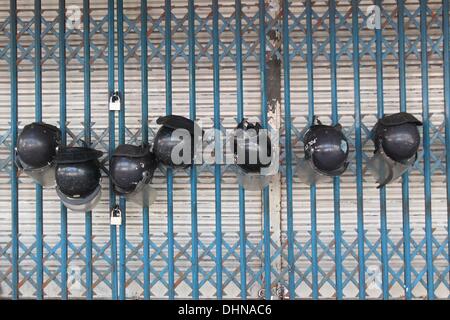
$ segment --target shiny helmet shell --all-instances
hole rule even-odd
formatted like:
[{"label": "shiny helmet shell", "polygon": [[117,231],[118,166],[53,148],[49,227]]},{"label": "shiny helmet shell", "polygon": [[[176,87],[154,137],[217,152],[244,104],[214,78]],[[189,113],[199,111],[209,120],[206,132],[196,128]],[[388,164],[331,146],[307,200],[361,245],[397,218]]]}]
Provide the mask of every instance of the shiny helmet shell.
[{"label": "shiny helmet shell", "polygon": [[378,184],[378,189],[397,179],[415,163],[420,143],[420,134],[418,128],[423,123],[412,115],[405,112],[401,112],[395,114],[387,115],[378,120],[372,131],[372,139],[375,146],[374,155],[367,161],[367,167],[371,172]]},{"label": "shiny helmet shell", "polygon": [[60,150],[56,157],[56,176],[57,192],[64,204],[69,208],[76,211],[89,211],[99,200],[101,191],[100,184],[101,175],[100,164],[98,158],[102,156],[102,152],[90,148],[82,147],[65,147]]},{"label": "shiny helmet shell", "polygon": [[339,124],[335,126],[323,125],[320,122],[310,127],[304,136],[304,143],[305,159],[311,162],[312,167],[320,173],[329,176],[338,176],[344,173],[348,165],[348,160],[349,148],[347,139],[343,133]]},{"label": "shiny helmet shell", "polygon": [[61,142],[61,135],[60,131],[57,127],[41,122],[35,122],[25,126],[18,137],[16,148],[16,155],[20,168],[32,170],[43,168],[53,163],[59,146]]},{"label": "shiny helmet shell", "polygon": [[136,191],[139,186],[150,183],[157,165],[156,158],[150,150],[150,146],[146,145],[137,146],[126,144],[124,144],[117,147],[112,156],[110,166],[110,175],[114,185],[114,190],[119,194],[129,194]]},{"label": "shiny helmet shell", "polygon": [[[159,117],[156,123],[161,125],[153,141],[153,152],[158,161],[169,167],[175,168],[179,167],[186,168],[193,164],[198,138],[197,134],[203,134],[203,132],[195,122],[182,116],[174,115],[169,115],[167,116]],[[182,162],[180,163],[175,163],[172,158],[172,153],[176,147],[181,150],[180,156],[184,156],[182,153],[185,147],[190,149],[190,159],[189,163]],[[186,141],[182,138],[172,133],[179,129],[187,130],[186,132],[190,137],[190,142]],[[190,146],[185,144],[190,143]]]},{"label": "shiny helmet shell", "polygon": [[37,183],[44,187],[48,187],[55,184],[55,157],[61,142],[61,132],[57,127],[41,122],[35,122],[25,126],[18,138],[15,150],[15,162],[18,168],[33,179]]},{"label": "shiny helmet shell", "polygon": [[409,113],[401,112],[395,114],[384,116],[383,118],[379,119],[373,130],[373,139],[375,146],[375,154],[381,147],[385,154],[393,160],[399,162],[406,162],[411,158],[416,156],[416,154],[420,145],[420,134],[418,128],[423,123]]},{"label": "shiny helmet shell", "polygon": [[[238,124],[233,140],[233,149],[235,156],[236,163],[245,173],[260,173],[262,169],[270,166],[272,158],[272,145],[271,140],[266,130],[261,130],[263,129],[260,123],[251,123],[245,119],[240,123]],[[265,156],[262,159],[261,155]]]}]

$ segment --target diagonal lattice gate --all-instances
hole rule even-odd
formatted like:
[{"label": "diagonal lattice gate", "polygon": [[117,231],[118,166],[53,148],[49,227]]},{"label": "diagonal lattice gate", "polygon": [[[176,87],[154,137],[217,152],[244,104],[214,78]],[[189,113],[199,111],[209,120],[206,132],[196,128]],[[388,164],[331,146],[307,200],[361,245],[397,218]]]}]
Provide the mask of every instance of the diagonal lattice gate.
[{"label": "diagonal lattice gate", "polygon": [[[449,1],[335,1],[241,0],[213,1],[50,0],[33,2],[0,0],[0,207],[0,298],[147,298],[326,298],[330,299],[449,298],[449,194],[447,160],[450,150],[450,76]],[[204,165],[174,172],[160,167],[153,182],[159,193],[156,203],[143,210],[111,194],[106,175],[102,181],[103,198],[92,213],[81,214],[66,211],[51,188],[43,190],[24,175],[18,175],[13,162],[13,151],[20,128],[36,119],[59,125],[68,145],[81,145],[83,140],[108,154],[118,144],[151,141],[157,129],[156,117],[170,112],[201,120],[205,127],[232,128],[244,117],[258,119],[281,132],[281,173],[264,192],[240,190],[232,167]],[[400,180],[379,191],[363,168],[373,149],[369,134],[378,117],[403,110],[423,120],[422,144],[416,165]],[[301,137],[315,114],[325,123],[341,123],[351,146],[351,163],[345,175],[310,187],[301,183],[295,174],[297,160],[303,156]],[[109,226],[109,210],[117,201],[127,216],[121,227]],[[116,89],[122,93],[122,112],[108,112],[108,95]]]}]

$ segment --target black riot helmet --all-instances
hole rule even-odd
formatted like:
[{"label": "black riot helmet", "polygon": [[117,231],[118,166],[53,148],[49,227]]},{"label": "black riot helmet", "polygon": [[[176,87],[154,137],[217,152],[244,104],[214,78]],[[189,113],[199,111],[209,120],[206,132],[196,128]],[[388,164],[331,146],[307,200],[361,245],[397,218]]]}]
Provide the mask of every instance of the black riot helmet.
[{"label": "black riot helmet", "polygon": [[236,158],[236,162],[238,166],[248,173],[258,173],[262,170],[260,169],[269,167],[271,163],[272,151],[272,147],[270,138],[267,133],[258,122],[254,123],[248,122],[246,118],[240,123],[238,124],[233,140],[234,146],[233,150]]},{"label": "black riot helmet", "polygon": [[348,165],[348,161],[347,160],[349,152],[348,142],[342,131],[340,123],[334,126],[324,125],[316,118],[316,124],[313,124],[308,130],[304,136],[304,143],[305,159],[309,161],[314,169],[320,173],[329,176],[338,176],[344,173]]},{"label": "black riot helmet", "polygon": [[16,148],[16,165],[39,183],[45,186],[54,183],[54,162],[57,151],[61,141],[61,135],[60,131],[57,127],[41,122],[35,122],[25,126],[18,138]]},{"label": "black riot helmet", "polygon": [[137,191],[144,185],[150,183],[157,165],[156,160],[148,145],[135,146],[127,144],[124,144],[117,147],[112,156],[110,167],[110,175],[113,182],[116,193],[123,195]]},{"label": "black riot helmet", "polygon": [[411,158],[416,156],[420,143],[420,135],[417,127],[423,125],[420,121],[412,115],[405,112],[401,112],[395,114],[389,115],[379,119],[373,130],[374,134],[373,139],[375,146],[375,154],[381,147],[386,155],[396,162],[404,162]]},{"label": "black riot helmet", "polygon": [[100,165],[98,158],[102,156],[102,152],[94,149],[83,147],[66,147],[61,149],[56,158],[56,175],[57,193],[63,203],[70,209],[76,211],[89,211],[97,204],[100,199],[101,192],[100,181],[101,176]]},{"label": "black riot helmet", "polygon": [[[202,136],[203,132],[195,122],[187,118],[176,115],[169,115],[167,116],[159,117],[156,123],[162,125],[155,136],[153,144],[153,152],[158,161],[169,167],[187,167],[193,164],[196,147],[199,139]],[[172,153],[173,151],[179,156],[181,161],[174,161],[172,158]],[[190,156],[184,154],[184,150],[190,150]],[[178,134],[174,134],[175,130],[178,133],[183,134],[183,138]],[[187,161],[184,160],[188,157]]]},{"label": "black riot helmet", "polygon": [[418,128],[422,123],[412,115],[404,112],[394,114],[385,116],[378,120],[372,131],[372,137],[375,147],[374,155],[367,164],[378,184],[378,188],[383,186],[398,178],[413,165],[417,157],[417,152],[420,145],[420,136]]}]

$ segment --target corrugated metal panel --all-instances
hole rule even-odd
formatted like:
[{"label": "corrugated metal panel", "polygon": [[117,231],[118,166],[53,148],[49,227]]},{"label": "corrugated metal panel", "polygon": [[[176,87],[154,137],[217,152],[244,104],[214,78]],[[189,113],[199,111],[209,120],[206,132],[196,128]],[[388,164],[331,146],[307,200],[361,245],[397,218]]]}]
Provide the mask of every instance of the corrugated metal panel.
[{"label": "corrugated metal panel", "polygon": [[[350,1],[338,1],[336,7],[337,97],[340,120],[353,144],[351,169],[342,177],[340,187],[340,219],[342,231],[342,287],[336,283],[333,185],[331,180],[317,185],[317,262],[312,258],[310,189],[294,177],[292,203],[295,240],[293,244],[294,268],[288,268],[288,229],[286,181],[283,174],[281,196],[271,199],[272,218],[277,204],[281,204],[281,230],[277,230],[277,219],[271,218],[273,235],[281,232],[281,240],[272,237],[271,260],[271,286],[295,287],[292,297],[355,298],[361,295],[358,269],[357,196],[356,190],[354,70],[352,44],[352,6]],[[112,241],[109,220],[108,182],[103,178],[103,198],[92,214],[92,286],[87,283],[86,252],[86,215],[68,212],[68,298],[88,297],[91,289],[94,298],[115,298],[125,282],[125,298],[143,298],[145,293],[144,270],[143,212],[140,208],[127,203],[126,244],[118,237]],[[442,3],[434,0],[427,2],[428,60],[431,155],[431,185],[435,294],[439,298],[449,298],[448,261],[448,212],[445,190],[445,162]],[[364,175],[362,194],[365,236],[364,286],[368,298],[384,297],[371,273],[380,274],[382,269],[381,235],[388,235],[387,253],[389,261],[389,297],[404,297],[403,268],[402,192],[401,181],[386,188],[388,233],[380,232],[380,194],[372,180]],[[14,293],[12,263],[10,159],[10,36],[11,24],[8,1],[0,0],[0,204],[6,209],[0,217],[0,297],[11,297]],[[108,6],[114,4],[115,26],[117,30],[117,1],[90,2],[91,102],[92,140],[95,148],[108,152]],[[292,131],[295,158],[302,156],[299,132],[307,125],[308,103],[307,17],[308,2],[291,2],[289,8],[291,125],[299,131]],[[123,4],[125,114],[126,142],[137,143],[141,141],[141,50],[140,46],[141,6],[139,1],[125,0]],[[176,171],[173,190],[174,272],[175,296],[189,298],[193,292],[191,258],[192,248],[190,172]],[[214,124],[213,41],[212,1],[196,0],[195,4],[196,78],[196,116],[208,128]],[[216,294],[215,197],[214,174],[203,167],[198,173],[199,291],[201,298],[214,298]],[[228,171],[222,176],[221,213],[223,240],[223,298],[241,298],[239,218],[239,192],[234,172]],[[148,1],[148,111],[150,138],[157,129],[156,118],[166,113],[165,30],[164,1]],[[311,8],[314,111],[325,123],[332,114],[329,6],[333,1],[315,1]],[[237,111],[235,15],[235,2],[227,0],[219,3],[220,113],[224,128],[233,128],[236,124]],[[19,186],[19,293],[21,298],[36,297],[40,285],[37,281],[35,184],[22,174]],[[58,1],[49,0],[42,3],[42,110],[44,121],[57,125],[60,118],[59,90]],[[170,296],[168,259],[167,198],[166,177],[158,170],[154,183],[159,193],[158,201],[149,208],[150,256],[150,298],[166,298]],[[411,236],[412,298],[424,297],[427,293],[423,152],[409,176],[409,213]],[[359,6],[360,67],[363,161],[371,153],[372,145],[367,136],[376,119],[377,110],[376,53],[375,32],[365,27],[370,1],[360,1]],[[34,12],[28,1],[18,1],[18,128],[35,119],[34,31]],[[258,1],[242,1],[243,93],[245,117],[258,117],[261,112]],[[68,143],[78,143],[84,132],[83,23],[76,29],[66,31],[67,113]],[[188,2],[173,0],[172,5],[172,113],[189,116],[189,89]],[[45,298],[63,297],[61,278],[61,222],[60,203],[53,190],[44,190],[43,200],[44,260],[43,293]],[[247,290],[248,297],[258,297],[264,287],[263,201],[260,192],[245,191]],[[383,38],[384,110],[389,114],[400,109],[397,1],[383,1],[382,34]],[[422,110],[419,0],[405,3],[406,103],[408,111],[421,118]],[[282,30],[281,2],[272,1],[268,7],[266,31]],[[115,88],[118,84],[117,33],[115,29]],[[119,265],[121,244],[126,246],[126,269]],[[66,2],[76,7],[83,10],[83,0]],[[117,114],[115,124],[116,144],[120,135]],[[284,117],[285,103],[283,99],[279,116]],[[117,262],[119,279],[112,276]],[[117,257],[110,250],[117,243]],[[288,281],[291,272],[294,283]]]}]

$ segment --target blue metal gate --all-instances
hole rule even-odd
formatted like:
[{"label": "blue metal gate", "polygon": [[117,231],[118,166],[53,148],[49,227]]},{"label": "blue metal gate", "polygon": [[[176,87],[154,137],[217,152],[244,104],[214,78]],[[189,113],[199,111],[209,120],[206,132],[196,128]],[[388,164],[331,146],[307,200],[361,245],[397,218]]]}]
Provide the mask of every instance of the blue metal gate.
[{"label": "blue metal gate", "polygon": [[[108,298],[116,299],[137,298],[278,298],[379,299],[450,298],[449,247],[450,170],[446,163],[450,153],[450,52],[449,0],[346,1],[232,0],[147,1],[115,0],[34,1],[34,8],[23,2],[0,0],[0,176],[0,298]],[[261,192],[250,192],[238,187],[234,173],[225,165],[202,165],[183,172],[161,168],[154,182],[160,193],[156,204],[142,210],[115,196],[105,176],[103,183],[104,198],[96,210],[81,215],[67,211],[51,190],[44,190],[19,173],[14,163],[14,149],[19,129],[36,119],[59,125],[67,145],[80,145],[83,141],[110,154],[118,143],[151,142],[158,114],[182,114],[216,128],[232,128],[245,117],[260,117],[261,123],[281,131],[281,169],[277,180]],[[373,148],[369,133],[377,118],[399,110],[411,112],[423,121],[423,143],[416,164],[400,181],[378,191],[363,170]],[[315,114],[333,124],[341,122],[352,149],[351,163],[345,176],[310,187],[300,183],[295,176],[296,160],[302,157],[300,138]],[[109,225],[109,209],[119,203],[126,218],[119,227]],[[108,96],[116,89],[123,95],[121,112],[108,111]]]}]

